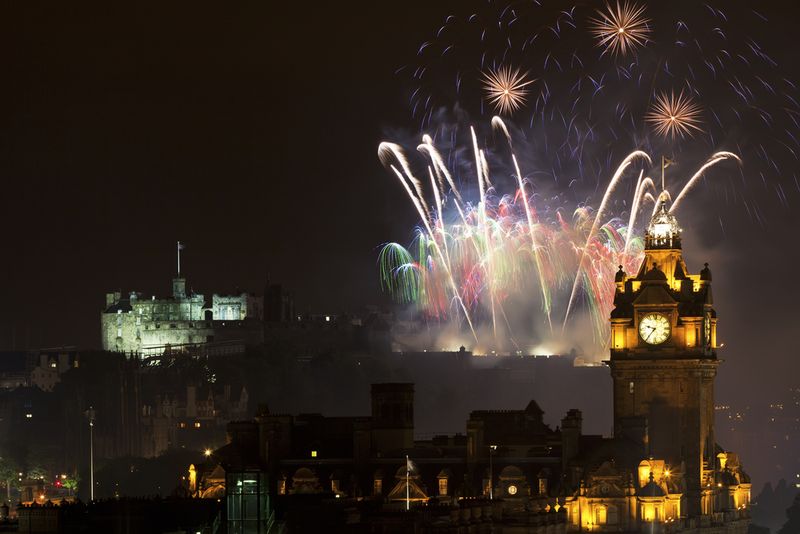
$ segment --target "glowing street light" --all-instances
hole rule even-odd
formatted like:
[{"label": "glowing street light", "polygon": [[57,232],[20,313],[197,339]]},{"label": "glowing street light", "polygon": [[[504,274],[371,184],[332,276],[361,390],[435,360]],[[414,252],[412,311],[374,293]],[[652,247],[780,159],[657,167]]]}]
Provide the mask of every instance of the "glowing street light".
[{"label": "glowing street light", "polygon": [[89,421],[90,437],[90,501],[94,501],[94,469],[93,446],[93,430],[95,418],[95,412],[91,405],[86,413],[86,415]]},{"label": "glowing street light", "polygon": [[493,500],[493,452],[497,449],[497,445],[489,445],[489,492],[490,500]]}]

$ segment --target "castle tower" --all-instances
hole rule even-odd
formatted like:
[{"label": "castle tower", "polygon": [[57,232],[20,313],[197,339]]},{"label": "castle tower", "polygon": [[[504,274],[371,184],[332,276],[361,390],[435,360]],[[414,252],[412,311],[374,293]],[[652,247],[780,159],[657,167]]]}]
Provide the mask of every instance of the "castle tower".
[{"label": "castle tower", "polygon": [[375,453],[385,454],[391,451],[398,451],[407,450],[413,447],[414,413],[414,385],[410,383],[384,383],[371,385],[372,408],[372,446]]},{"label": "castle tower", "polygon": [[172,295],[174,299],[179,300],[186,298],[186,279],[180,276],[172,279],[172,289],[173,287]]},{"label": "castle tower", "polygon": [[714,381],[719,361],[716,356],[716,314],[712,306],[711,275],[707,265],[698,275],[688,274],[681,250],[681,229],[663,200],[647,228],[645,239],[645,257],[637,274],[630,278],[621,268],[616,277],[615,307],[611,314],[611,347],[609,364],[613,381],[615,435],[638,439],[648,455],[664,459],[677,470],[684,465],[688,516],[701,515],[701,496],[715,465],[714,412]]}]

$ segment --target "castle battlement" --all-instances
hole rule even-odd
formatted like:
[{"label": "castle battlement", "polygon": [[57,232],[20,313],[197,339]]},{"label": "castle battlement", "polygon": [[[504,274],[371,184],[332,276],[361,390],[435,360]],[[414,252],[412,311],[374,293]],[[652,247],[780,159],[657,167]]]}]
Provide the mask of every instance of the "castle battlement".
[{"label": "castle battlement", "polygon": [[187,350],[210,343],[235,340],[253,344],[263,340],[263,297],[245,292],[233,295],[213,294],[209,303],[202,294],[186,293],[186,279],[179,276],[172,281],[173,293],[170,297],[158,297],[144,298],[140,292],[132,291],[124,298],[120,292],[106,294],[106,307],[101,313],[101,325],[102,345],[104,350],[134,354],[149,354]]}]

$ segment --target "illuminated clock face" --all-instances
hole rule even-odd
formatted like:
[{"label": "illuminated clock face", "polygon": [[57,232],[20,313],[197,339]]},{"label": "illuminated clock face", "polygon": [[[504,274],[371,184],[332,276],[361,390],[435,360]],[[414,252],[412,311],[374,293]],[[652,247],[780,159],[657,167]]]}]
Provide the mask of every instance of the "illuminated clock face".
[{"label": "illuminated clock face", "polygon": [[508,487],[508,491],[509,495],[515,495],[517,492],[517,488],[515,485],[511,485]]},{"label": "illuminated clock face", "polygon": [[669,320],[666,316],[659,313],[649,313],[641,318],[639,325],[639,332],[642,339],[647,343],[653,345],[657,345],[663,343],[669,338],[670,332],[670,324]]}]

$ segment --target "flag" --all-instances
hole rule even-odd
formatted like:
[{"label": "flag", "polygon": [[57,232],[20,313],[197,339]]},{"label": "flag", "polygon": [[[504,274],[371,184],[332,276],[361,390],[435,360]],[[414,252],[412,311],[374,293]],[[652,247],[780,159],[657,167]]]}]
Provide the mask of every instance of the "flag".
[{"label": "flag", "polygon": [[671,164],[675,163],[675,161],[668,158],[662,156],[664,169],[670,166]]},{"label": "flag", "polygon": [[177,245],[178,250],[182,250],[185,249],[185,245],[179,241],[178,240]]}]

